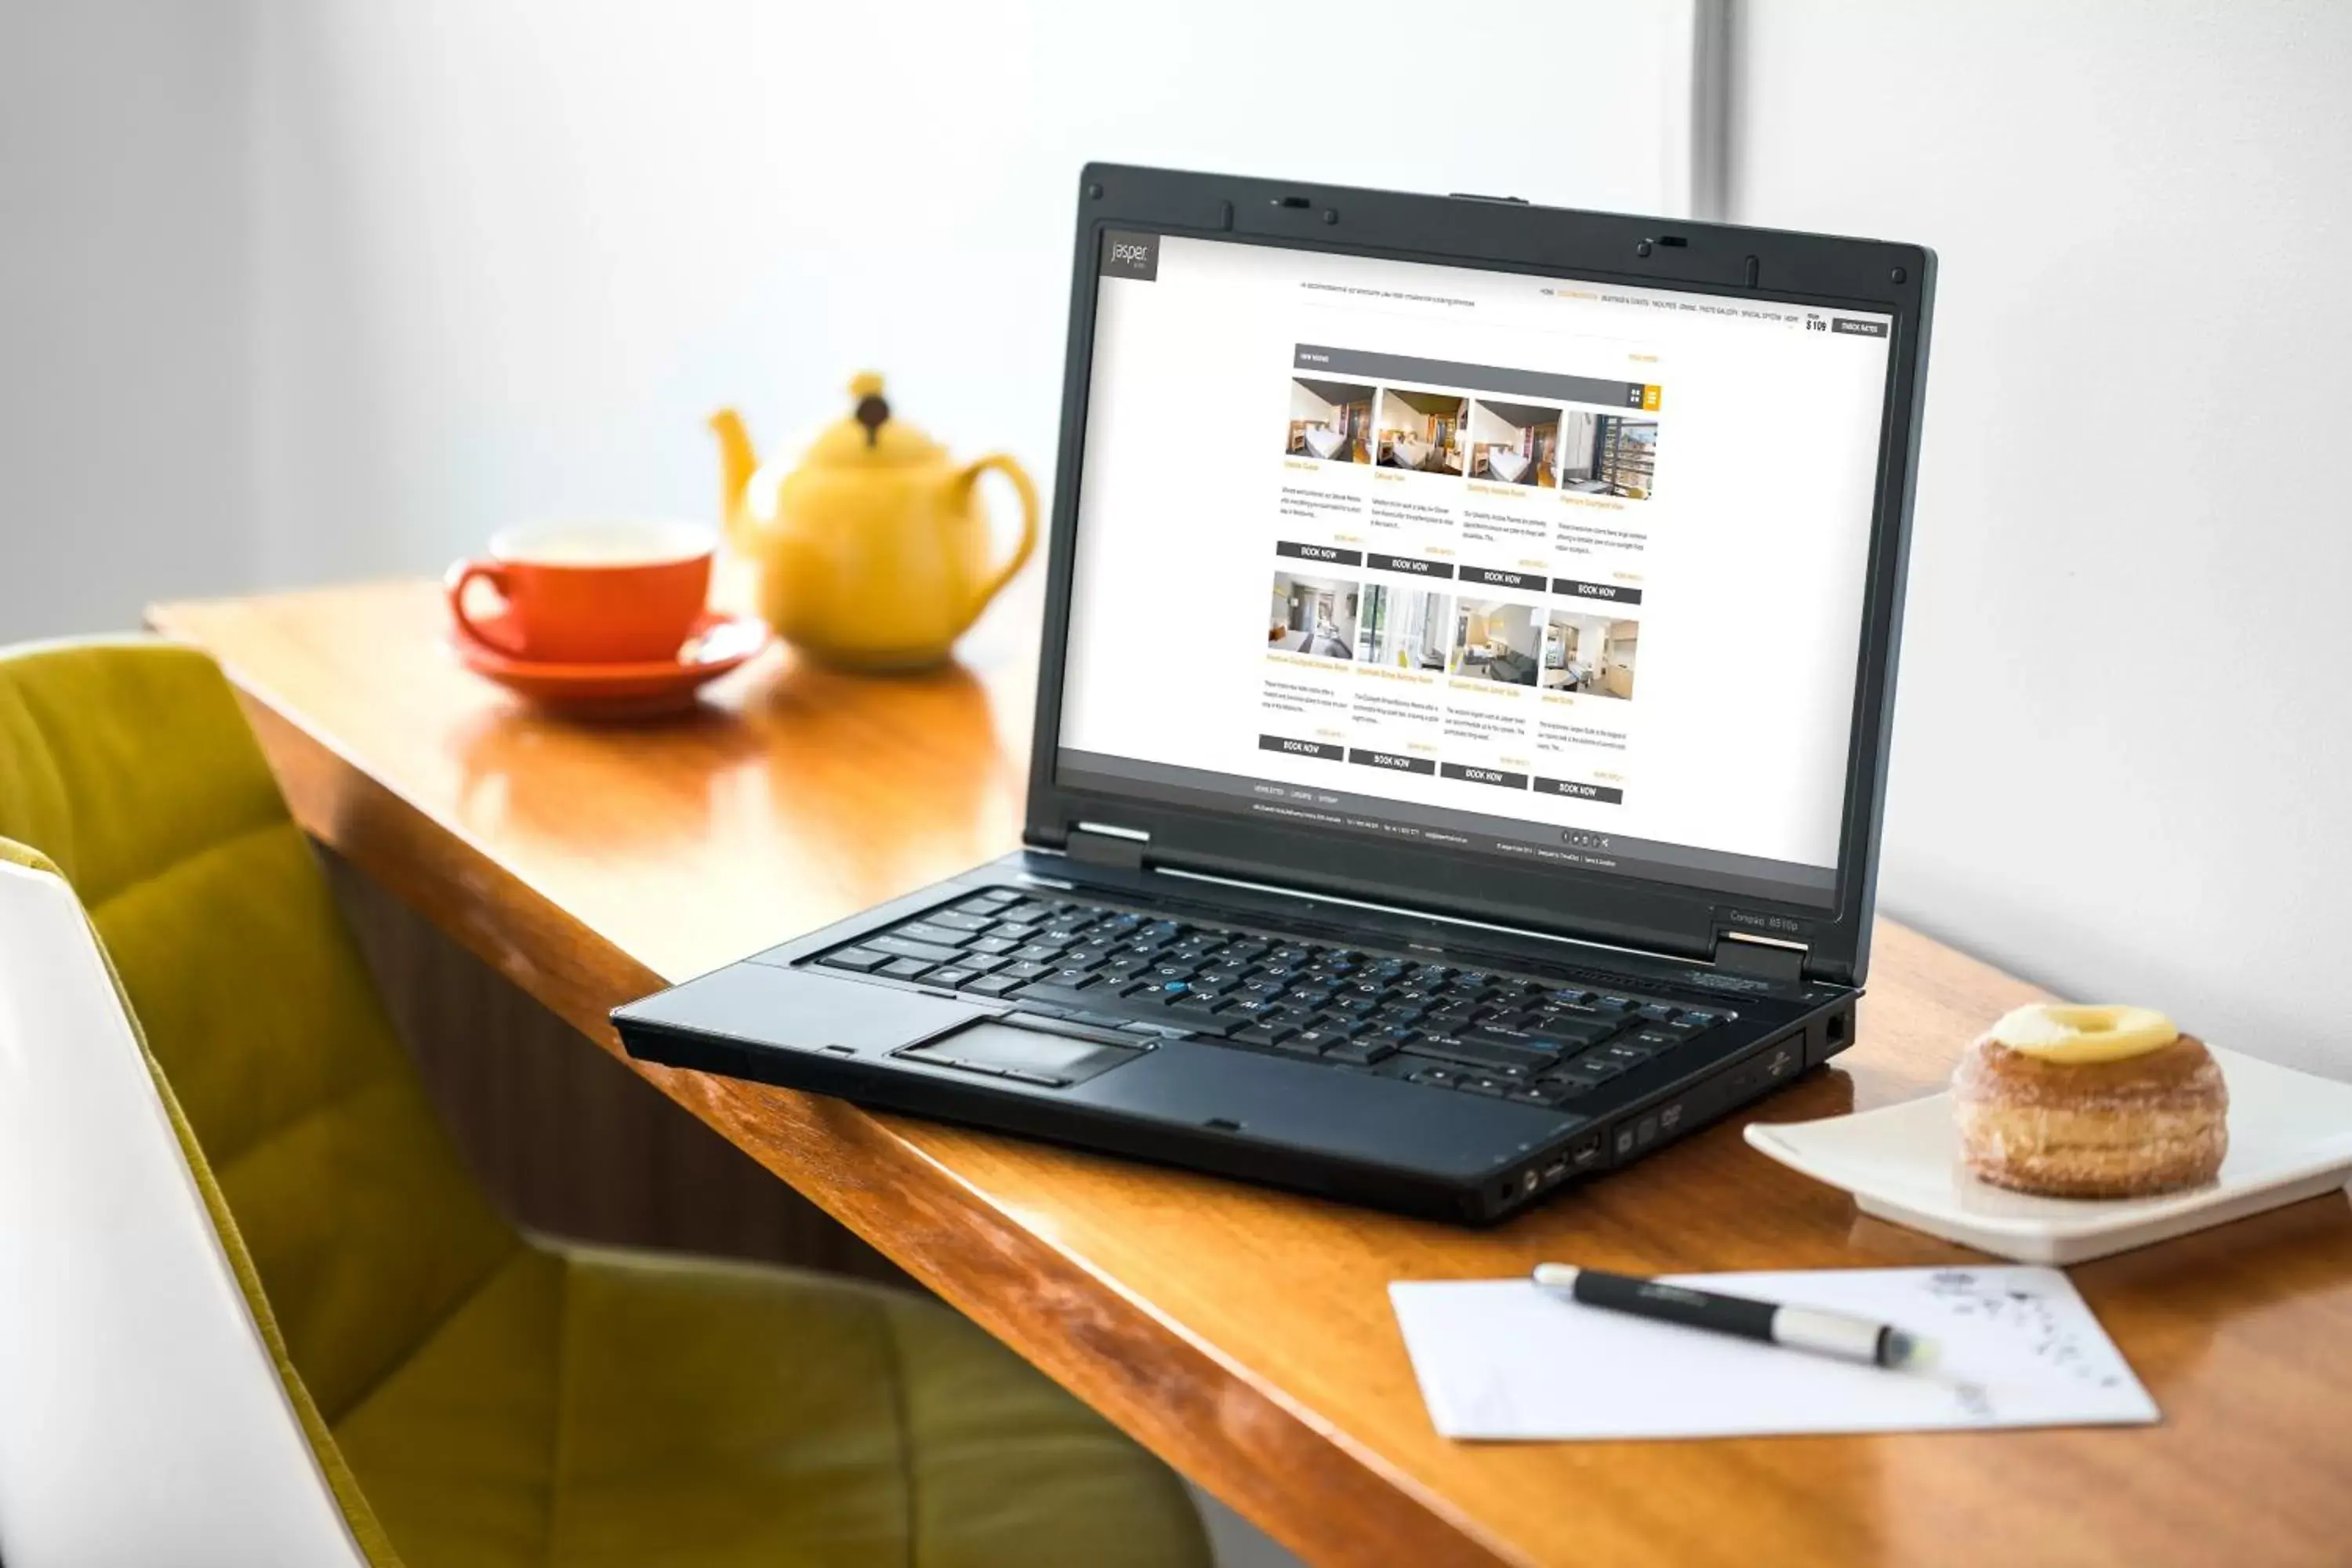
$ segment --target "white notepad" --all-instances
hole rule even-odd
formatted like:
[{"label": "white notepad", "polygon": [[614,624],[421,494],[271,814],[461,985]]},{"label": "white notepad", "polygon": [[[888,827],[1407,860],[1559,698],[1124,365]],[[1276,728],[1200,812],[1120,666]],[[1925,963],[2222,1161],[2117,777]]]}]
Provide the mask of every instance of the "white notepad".
[{"label": "white notepad", "polygon": [[1424,1399],[1440,1434],[1467,1440],[1648,1438],[2155,1423],[2160,1413],[2063,1271],[2034,1267],[1716,1273],[1669,1277],[1677,1284],[1863,1315],[1937,1341],[1941,1358],[1927,1373],[1892,1372],[1573,1303],[1521,1280],[1394,1282],[1390,1292]]}]

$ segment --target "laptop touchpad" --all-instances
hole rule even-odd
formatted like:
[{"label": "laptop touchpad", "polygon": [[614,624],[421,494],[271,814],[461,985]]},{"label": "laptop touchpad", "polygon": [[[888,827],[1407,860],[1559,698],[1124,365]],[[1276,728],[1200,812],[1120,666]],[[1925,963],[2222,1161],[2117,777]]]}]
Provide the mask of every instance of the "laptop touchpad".
[{"label": "laptop touchpad", "polygon": [[980,1023],[895,1053],[898,1058],[1003,1078],[1040,1087],[1066,1088],[1145,1054],[1138,1047],[994,1023]]}]

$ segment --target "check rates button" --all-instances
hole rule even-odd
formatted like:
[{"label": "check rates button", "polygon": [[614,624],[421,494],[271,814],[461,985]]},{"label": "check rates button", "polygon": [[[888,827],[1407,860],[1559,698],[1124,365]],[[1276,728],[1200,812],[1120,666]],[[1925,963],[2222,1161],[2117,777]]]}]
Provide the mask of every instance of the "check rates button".
[{"label": "check rates button", "polygon": [[1305,757],[1336,761],[1343,759],[1344,748],[1336,743],[1261,734],[1258,744],[1262,750]]},{"label": "check rates button", "polygon": [[1348,754],[1348,761],[1354,763],[1419,774],[1434,774],[1436,765],[1433,760],[1400,753],[1367,749],[1351,749]]},{"label": "check rates button", "polygon": [[1447,762],[1440,766],[1440,774],[1444,778],[1522,791],[1528,787],[1529,776],[1523,773],[1508,772]]},{"label": "check rates button", "polygon": [[1623,791],[1620,788],[1580,782],[1541,777],[1537,777],[1533,782],[1534,791],[1608,804],[1622,804]]}]

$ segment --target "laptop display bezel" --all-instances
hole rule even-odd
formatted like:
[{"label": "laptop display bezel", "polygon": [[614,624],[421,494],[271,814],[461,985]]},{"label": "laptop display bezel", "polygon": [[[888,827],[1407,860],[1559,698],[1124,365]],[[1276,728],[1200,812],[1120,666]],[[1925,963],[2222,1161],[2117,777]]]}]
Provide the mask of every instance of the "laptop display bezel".
[{"label": "laptop display bezel", "polygon": [[[1933,253],[1916,246],[1535,206],[1483,198],[1443,197],[1093,164],[1081,174],[1062,422],[1050,524],[1047,586],[1024,837],[1035,847],[1065,847],[1076,823],[1105,823],[1147,836],[1149,863],[1703,960],[1728,931],[1802,946],[1807,977],[1858,984],[1866,970],[1935,267]],[[1056,767],[1103,235],[1109,228],[1877,311],[1893,318],[1833,905],[1829,907],[1681,886],[1621,871],[1536,866],[1276,823],[1060,782]],[[1736,787],[1741,758],[1721,758],[1727,787]]]}]

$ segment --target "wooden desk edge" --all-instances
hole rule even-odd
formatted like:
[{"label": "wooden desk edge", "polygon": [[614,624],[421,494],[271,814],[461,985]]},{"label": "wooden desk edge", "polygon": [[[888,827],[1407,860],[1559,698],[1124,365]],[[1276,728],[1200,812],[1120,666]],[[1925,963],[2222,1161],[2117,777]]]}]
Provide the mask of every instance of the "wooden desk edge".
[{"label": "wooden desk edge", "polygon": [[[1203,1344],[1071,1255],[1060,1251],[870,1113],[851,1105],[779,1089],[738,1085],[634,1060],[621,1048],[606,1013],[668,981],[610,945],[451,830],[433,820],[308,728],[271,693],[231,666],[228,674],[299,823],[310,834],[797,1190],[1087,1404],[1301,1556],[1318,1563],[1517,1563],[1525,1560],[1475,1521]],[[1088,1312],[1086,1323],[1024,1321],[1013,1303],[1044,1296]],[[728,1101],[752,1096],[775,1124],[752,1138]],[[172,605],[149,610],[150,625],[173,633]],[[520,924],[539,933],[526,949],[509,935]],[[541,962],[546,953],[568,955],[559,969]],[[897,1178],[887,1196],[875,1173]]]}]

